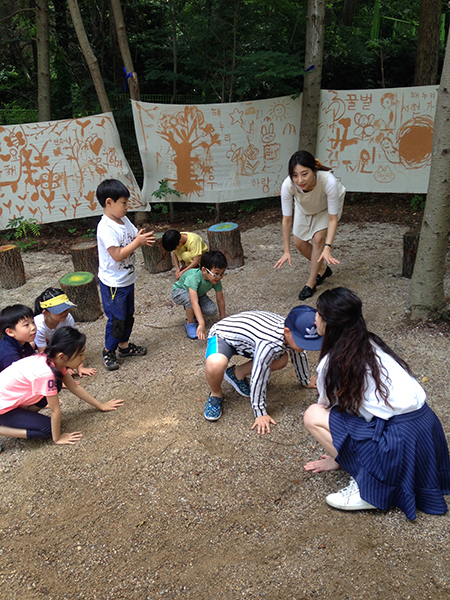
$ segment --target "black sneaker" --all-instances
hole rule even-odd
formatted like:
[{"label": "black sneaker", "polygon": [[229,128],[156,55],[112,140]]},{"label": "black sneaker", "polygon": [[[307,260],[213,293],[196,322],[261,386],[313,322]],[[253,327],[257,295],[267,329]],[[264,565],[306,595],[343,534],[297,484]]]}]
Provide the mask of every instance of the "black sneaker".
[{"label": "black sneaker", "polygon": [[111,371],[119,369],[119,364],[116,355],[115,351],[107,351],[105,348],[102,353],[102,357],[103,363],[105,367],[108,371]]}]

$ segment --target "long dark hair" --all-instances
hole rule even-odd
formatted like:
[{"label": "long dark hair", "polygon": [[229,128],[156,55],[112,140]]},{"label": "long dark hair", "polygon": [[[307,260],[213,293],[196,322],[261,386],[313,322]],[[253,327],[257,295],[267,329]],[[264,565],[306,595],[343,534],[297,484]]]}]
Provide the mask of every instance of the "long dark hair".
[{"label": "long dark hair", "polygon": [[315,159],[313,155],[307,151],[296,151],[291,157],[288,164],[288,173],[292,180],[294,169],[298,165],[311,169],[315,174],[318,170],[327,171],[331,171],[331,169],[323,165],[316,159]]},{"label": "long dark hair", "polygon": [[47,363],[54,374],[58,392],[61,392],[63,374],[50,362],[60,353],[62,353],[70,358],[76,355],[80,354],[86,343],[86,336],[76,329],[68,326],[64,326],[56,330],[43,351],[47,358]]},{"label": "long dark hair", "polygon": [[[326,394],[332,405],[337,404],[340,412],[347,410],[357,414],[363,401],[366,384],[366,375],[370,371],[375,383],[375,391],[377,398],[389,406],[389,380],[388,373],[377,357],[373,344],[389,355],[410,374],[410,367],[378,336],[368,331],[362,312],[362,300],[355,294],[344,286],[323,292],[319,297],[317,303],[317,311],[325,322],[326,326],[320,359],[327,356],[328,360],[325,382]],[[385,382],[380,378],[383,373]]]}]

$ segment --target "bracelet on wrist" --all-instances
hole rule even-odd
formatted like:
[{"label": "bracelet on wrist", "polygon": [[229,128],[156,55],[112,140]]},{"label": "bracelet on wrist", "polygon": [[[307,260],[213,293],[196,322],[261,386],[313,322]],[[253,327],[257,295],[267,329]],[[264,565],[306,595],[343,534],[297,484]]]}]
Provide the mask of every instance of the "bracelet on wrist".
[{"label": "bracelet on wrist", "polygon": [[326,243],[325,242],[325,246],[327,246],[331,248],[332,246],[332,244]]}]

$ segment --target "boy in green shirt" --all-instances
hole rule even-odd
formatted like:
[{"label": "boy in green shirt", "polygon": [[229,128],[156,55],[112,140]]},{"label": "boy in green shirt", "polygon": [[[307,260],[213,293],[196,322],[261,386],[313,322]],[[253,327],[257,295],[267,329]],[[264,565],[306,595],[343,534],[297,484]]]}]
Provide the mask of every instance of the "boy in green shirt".
[{"label": "boy in green shirt", "polygon": [[220,319],[225,318],[225,304],[221,280],[224,276],[227,265],[227,259],[221,251],[211,251],[203,253],[200,260],[200,269],[191,269],[183,273],[177,282],[173,285],[172,296],[174,303],[185,307],[186,315],[185,327],[187,335],[190,339],[206,339],[204,316],[213,316],[218,312],[215,305],[206,294],[211,288],[215,290]]}]

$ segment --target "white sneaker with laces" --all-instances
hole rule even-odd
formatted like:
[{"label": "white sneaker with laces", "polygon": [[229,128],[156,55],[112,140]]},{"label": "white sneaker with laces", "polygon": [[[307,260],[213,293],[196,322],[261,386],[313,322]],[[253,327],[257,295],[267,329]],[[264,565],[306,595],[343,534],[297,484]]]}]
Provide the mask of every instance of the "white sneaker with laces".
[{"label": "white sneaker with laces", "polygon": [[343,510],[361,510],[376,509],[376,507],[363,500],[360,495],[359,488],[355,479],[351,478],[348,486],[340,490],[339,492],[328,495],[326,498],[326,503],[335,508]]}]

